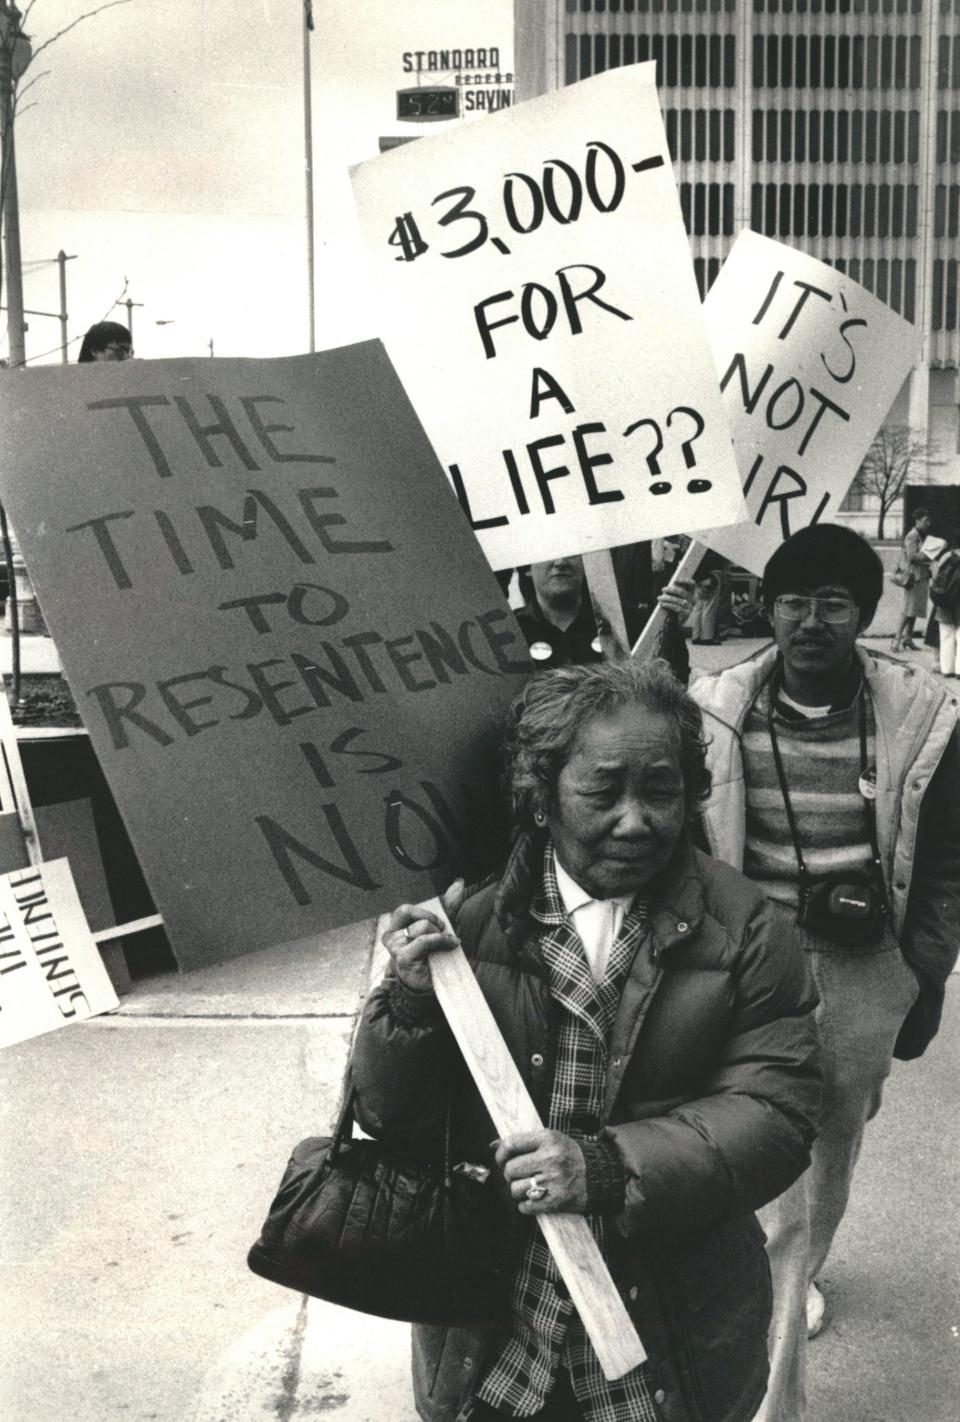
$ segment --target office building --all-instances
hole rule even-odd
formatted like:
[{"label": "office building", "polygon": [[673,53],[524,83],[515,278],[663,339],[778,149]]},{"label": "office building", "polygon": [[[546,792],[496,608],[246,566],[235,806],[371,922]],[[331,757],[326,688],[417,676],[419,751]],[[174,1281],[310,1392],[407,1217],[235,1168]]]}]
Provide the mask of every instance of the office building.
[{"label": "office building", "polygon": [[[911,469],[909,483],[960,484],[960,241],[960,0],[523,0],[517,7],[517,98],[529,97],[621,65],[656,59],[661,102],[701,293],[706,293],[738,231],[745,226],[800,248],[848,274],[917,325],[922,335],[918,364],[888,417],[888,425],[910,427],[931,458]],[[865,532],[876,531],[875,500],[856,492],[848,500],[848,519]]]}]

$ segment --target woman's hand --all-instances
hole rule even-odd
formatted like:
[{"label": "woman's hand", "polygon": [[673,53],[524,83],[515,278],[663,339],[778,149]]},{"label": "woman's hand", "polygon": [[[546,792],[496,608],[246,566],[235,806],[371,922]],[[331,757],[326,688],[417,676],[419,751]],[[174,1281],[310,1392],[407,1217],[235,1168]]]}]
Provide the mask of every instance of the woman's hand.
[{"label": "woman's hand", "polygon": [[691,579],[675,579],[667,585],[658,597],[658,604],[667,612],[674,612],[683,620],[692,609],[696,590],[696,583]]},{"label": "woman's hand", "polygon": [[[428,959],[431,953],[448,950],[459,945],[459,939],[447,930],[436,915],[421,907],[404,904],[394,910],[381,939],[393,961],[400,981],[412,991],[428,993],[433,991]],[[464,881],[458,878],[440,898],[449,919],[454,925],[464,898]]]},{"label": "woman's hand", "polygon": [[[530,1215],[548,1213],[584,1213],[587,1206],[586,1165],[580,1145],[572,1138],[559,1132],[542,1129],[537,1131],[514,1134],[498,1141],[495,1160],[510,1185],[511,1193],[521,1214]],[[529,1198],[528,1192],[535,1179],[535,1187],[546,1192],[539,1198]]]}]

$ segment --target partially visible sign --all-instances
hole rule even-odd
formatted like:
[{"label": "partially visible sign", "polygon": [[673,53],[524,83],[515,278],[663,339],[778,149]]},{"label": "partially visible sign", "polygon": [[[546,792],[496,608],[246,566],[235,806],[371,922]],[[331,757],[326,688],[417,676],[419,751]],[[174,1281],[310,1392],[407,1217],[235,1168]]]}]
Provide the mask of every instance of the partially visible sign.
[{"label": "partially visible sign", "polygon": [[779,544],[802,526],[833,519],[874,437],[916,359],[918,336],[913,326],[842,273],[797,250],[748,231],[737,239],[703,305],[751,520],[735,527],[700,531],[698,539],[758,575]]},{"label": "partially visible sign", "polygon": [[381,302],[383,335],[391,357],[492,566],[497,569],[732,521],[745,515],[739,477],[722,409],[655,88],[653,63],[609,72],[471,126],[449,130],[355,167],[353,179],[360,224]]},{"label": "partially visible sign", "polygon": [[182,967],[197,966],[369,917],[383,907],[430,892],[499,847],[483,819],[494,785],[485,746],[530,667],[524,639],[467,526],[379,341],[297,359],[144,362],[41,369],[0,384],[0,485],[63,664]]},{"label": "partially visible sign", "polygon": [[67,859],[59,859],[0,874],[0,1047],[8,1046],[118,1007],[118,1001],[87,924]]}]

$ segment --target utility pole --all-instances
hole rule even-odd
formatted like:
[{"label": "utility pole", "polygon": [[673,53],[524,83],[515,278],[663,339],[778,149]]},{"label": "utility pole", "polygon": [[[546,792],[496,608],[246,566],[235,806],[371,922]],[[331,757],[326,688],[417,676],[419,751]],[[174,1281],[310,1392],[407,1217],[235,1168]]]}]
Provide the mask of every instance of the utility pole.
[{"label": "utility pole", "polygon": [[303,11],[303,76],[306,207],[308,289],[309,333],[309,349],[311,353],[316,350],[315,328],[314,213],[313,186],[311,56],[310,49],[310,34],[314,27],[312,0],[304,0]]},{"label": "utility pole", "polygon": [[212,359],[214,356],[214,339],[211,337],[208,343],[209,354]]},{"label": "utility pole", "polygon": [[135,302],[128,297],[122,304],[127,308],[127,329],[129,330],[131,338],[131,344],[133,344],[133,322],[132,311],[134,307],[142,307],[144,303]]},{"label": "utility pole", "polygon": [[66,262],[75,259],[75,254],[69,256],[61,249],[58,254],[57,259],[59,270],[60,311],[59,316],[61,327],[61,355],[62,363],[68,363],[68,331],[67,324],[68,320],[66,274]]},{"label": "utility pole", "polygon": [[7,292],[9,365],[21,368],[25,362],[24,318],[18,196],[15,154],[13,84],[27,66],[32,56],[29,42],[20,29],[21,14],[16,5],[0,0],[0,150],[2,157],[0,176]]}]

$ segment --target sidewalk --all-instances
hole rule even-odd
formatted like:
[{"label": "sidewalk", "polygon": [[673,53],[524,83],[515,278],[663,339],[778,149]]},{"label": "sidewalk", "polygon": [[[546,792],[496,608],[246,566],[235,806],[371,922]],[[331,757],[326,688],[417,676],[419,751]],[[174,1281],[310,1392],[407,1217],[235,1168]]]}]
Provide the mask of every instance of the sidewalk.
[{"label": "sidewalk", "polygon": [[[348,1422],[413,1422],[407,1328],[287,1294],[250,1274],[244,1263],[294,1141],[331,1128],[356,1009],[370,973],[373,925],[368,922],[301,945],[142,985],[112,1014],[0,1053],[0,1087],[5,1105],[0,1181],[4,1305],[0,1333],[0,1415],[42,1422],[310,1422],[329,1412]],[[960,1075],[960,986],[953,979],[940,1038],[923,1062],[896,1065],[883,1112],[868,1136],[855,1198],[824,1280],[832,1324],[811,1352],[811,1422],[955,1422],[960,1224],[955,1208],[958,1141],[955,1106]]]},{"label": "sidewalk", "polygon": [[[28,635],[21,635],[20,646],[21,672],[25,675],[33,674],[56,673],[61,670],[60,660],[52,639],[48,636]],[[0,674],[9,675],[12,668],[12,639],[8,630],[0,625]]]},{"label": "sidewalk", "polygon": [[[139,983],[116,1013],[0,1052],[4,1150],[0,1151],[0,1416],[21,1422],[311,1422],[328,1413],[349,1422],[413,1422],[407,1328],[287,1294],[249,1273],[244,1262],[295,1141],[331,1128],[356,1011],[371,976],[378,977],[370,922],[182,976],[172,974]],[[925,1060],[895,1066],[881,1117],[869,1132],[851,1208],[824,1278],[831,1324],[811,1348],[810,1422],[955,1422],[960,1315],[956,1102],[960,1085],[960,984],[953,978],[939,1038]],[[703,671],[732,664],[763,644],[738,640],[691,650]]]}]

